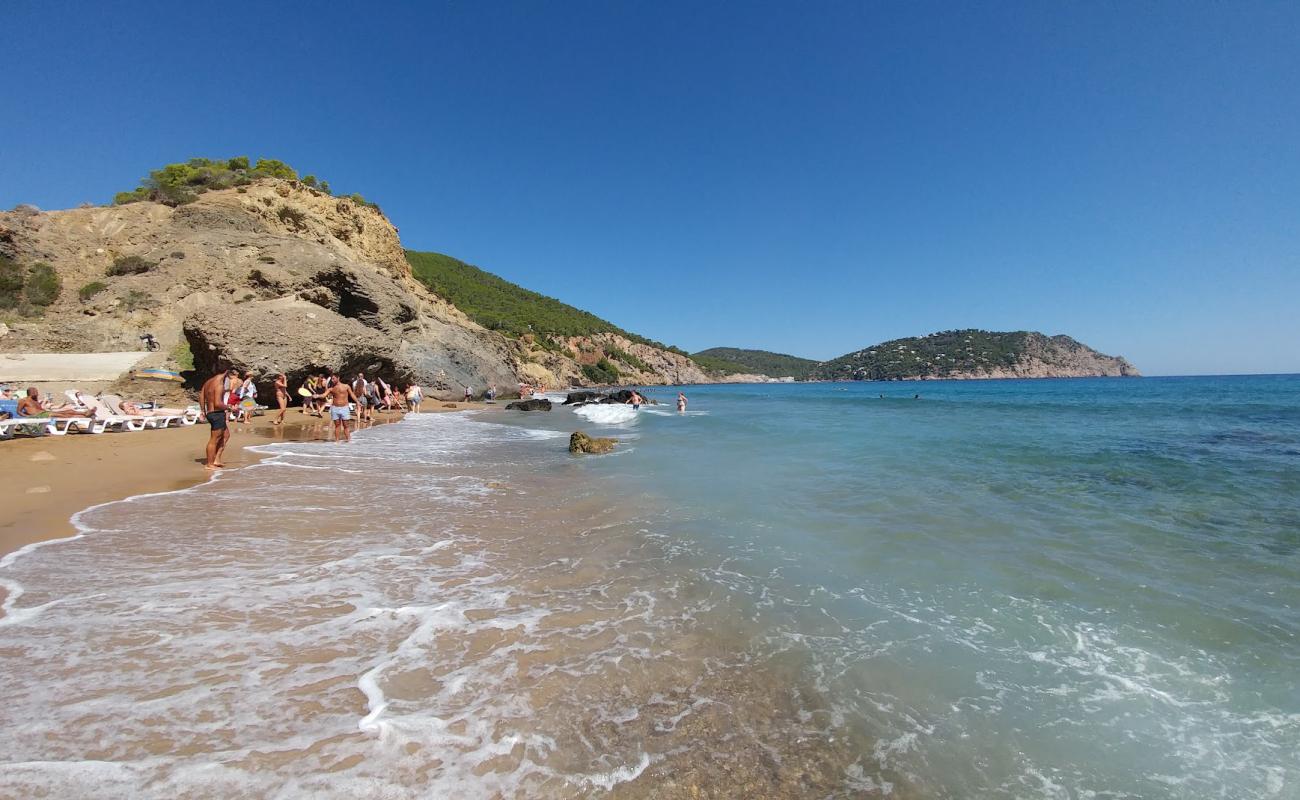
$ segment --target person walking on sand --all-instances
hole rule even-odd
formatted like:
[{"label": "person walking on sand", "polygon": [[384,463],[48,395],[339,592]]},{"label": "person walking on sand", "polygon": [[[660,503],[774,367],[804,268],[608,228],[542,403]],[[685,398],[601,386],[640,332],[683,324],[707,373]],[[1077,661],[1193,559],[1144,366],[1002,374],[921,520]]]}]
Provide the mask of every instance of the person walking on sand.
[{"label": "person walking on sand", "polygon": [[465,385],[464,390],[464,402],[468,403],[472,401],[473,397],[472,389],[469,385]]},{"label": "person walking on sand", "polygon": [[237,369],[231,368],[210,378],[203,384],[200,393],[200,409],[212,429],[206,448],[205,468],[210,471],[223,468],[222,457],[230,436],[227,420],[228,402],[232,384],[240,380]]},{"label": "person walking on sand", "polygon": [[677,396],[677,409],[679,413],[685,413],[686,411],[688,402],[686,396],[680,390]]},{"label": "person walking on sand", "polygon": [[369,396],[368,392],[369,384],[363,373],[357,373],[355,379],[351,385],[352,393],[357,405],[357,416],[358,424],[367,420],[369,412]]},{"label": "person walking on sand", "polygon": [[279,411],[277,419],[271,423],[278,426],[283,424],[289,400],[287,381],[287,376],[283,373],[278,373],[275,378],[274,385],[276,400]]},{"label": "person walking on sand", "polygon": [[348,402],[357,402],[359,409],[361,405],[351,386],[339,380],[332,386],[327,389],[326,394],[334,430],[334,442],[338,444],[341,435],[343,442],[350,442],[349,422],[351,418],[351,410]]}]

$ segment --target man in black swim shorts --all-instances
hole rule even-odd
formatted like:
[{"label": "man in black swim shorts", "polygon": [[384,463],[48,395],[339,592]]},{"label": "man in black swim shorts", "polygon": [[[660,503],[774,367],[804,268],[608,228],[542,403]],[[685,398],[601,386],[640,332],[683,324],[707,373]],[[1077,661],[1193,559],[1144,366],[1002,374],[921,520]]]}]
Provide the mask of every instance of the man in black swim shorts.
[{"label": "man in black swim shorts", "polygon": [[211,433],[206,449],[205,468],[211,471],[224,467],[221,459],[230,437],[230,431],[227,425],[227,401],[232,382],[238,382],[240,373],[235,369],[231,368],[210,378],[201,388],[200,397],[200,408],[211,428]]}]

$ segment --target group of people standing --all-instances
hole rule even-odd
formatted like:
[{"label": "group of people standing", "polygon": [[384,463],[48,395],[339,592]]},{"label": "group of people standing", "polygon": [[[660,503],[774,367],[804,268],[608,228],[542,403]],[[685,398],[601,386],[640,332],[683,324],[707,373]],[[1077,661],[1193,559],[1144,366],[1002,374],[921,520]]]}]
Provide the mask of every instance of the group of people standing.
[{"label": "group of people standing", "polygon": [[[297,392],[302,398],[302,412],[322,417],[327,413],[333,425],[335,441],[349,442],[353,405],[359,422],[373,421],[374,410],[412,411],[418,413],[424,398],[422,388],[414,384],[398,389],[378,377],[372,381],[359,371],[350,384],[332,371],[308,377]],[[214,376],[204,383],[200,392],[200,409],[212,430],[206,450],[205,467],[210,470],[223,468],[222,457],[230,437],[229,422],[248,421],[256,408],[257,388],[252,371],[242,373],[232,368]],[[291,399],[286,374],[278,373],[273,382],[278,414],[271,424],[282,425]]]},{"label": "group of people standing", "polygon": [[[374,410],[411,411],[419,412],[423,398],[422,389],[414,383],[403,388],[392,386],[377,376],[373,381],[366,378],[365,373],[357,373],[348,385],[352,392],[353,402],[357,407],[358,421],[368,421],[372,419]],[[309,376],[297,393],[303,397],[303,411],[321,417],[327,412],[331,390],[343,380],[333,372]],[[277,381],[277,401],[280,394],[280,387]],[[283,407],[282,405],[279,420],[283,421]]]}]

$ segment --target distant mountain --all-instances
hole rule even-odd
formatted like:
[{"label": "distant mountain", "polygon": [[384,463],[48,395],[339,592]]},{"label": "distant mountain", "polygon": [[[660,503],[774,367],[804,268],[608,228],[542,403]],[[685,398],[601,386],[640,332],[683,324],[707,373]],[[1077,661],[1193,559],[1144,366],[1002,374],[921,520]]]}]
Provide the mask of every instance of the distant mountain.
[{"label": "distant mountain", "polygon": [[807,378],[819,364],[817,361],[769,351],[737,348],[717,347],[695,353],[691,357],[695,362],[708,371],[718,373],[744,373],[764,375],[775,378],[792,377],[799,379]]},{"label": "distant mountain", "polygon": [[833,380],[877,380],[1137,376],[1141,374],[1122,357],[1104,355],[1068,336],[1049,336],[1036,332],[996,332],[968,329],[933,333],[926,336],[892,340],[857,351],[823,363],[814,370],[812,377]]}]

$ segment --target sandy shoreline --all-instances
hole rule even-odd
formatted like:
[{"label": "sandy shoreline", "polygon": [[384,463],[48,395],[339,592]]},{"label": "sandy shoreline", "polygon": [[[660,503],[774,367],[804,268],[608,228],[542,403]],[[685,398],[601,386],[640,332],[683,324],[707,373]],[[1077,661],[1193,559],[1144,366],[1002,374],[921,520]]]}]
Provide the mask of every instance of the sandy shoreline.
[{"label": "sandy shoreline", "polygon": [[[76,532],[69,519],[77,512],[91,506],[142,494],[180,490],[206,481],[210,476],[201,463],[210,428],[201,422],[191,427],[91,435],[72,434],[61,437],[18,438],[0,443],[0,484],[8,498],[0,512],[0,557],[32,543],[71,536]],[[326,421],[291,408],[282,427],[270,424],[273,415],[258,416],[253,423],[232,425],[233,435],[224,461],[231,470],[254,463],[263,457],[246,448],[281,441],[326,441],[332,436]],[[455,403],[427,400],[421,409],[427,413],[494,407],[478,403]],[[401,413],[378,413],[374,425],[401,421]]]}]

